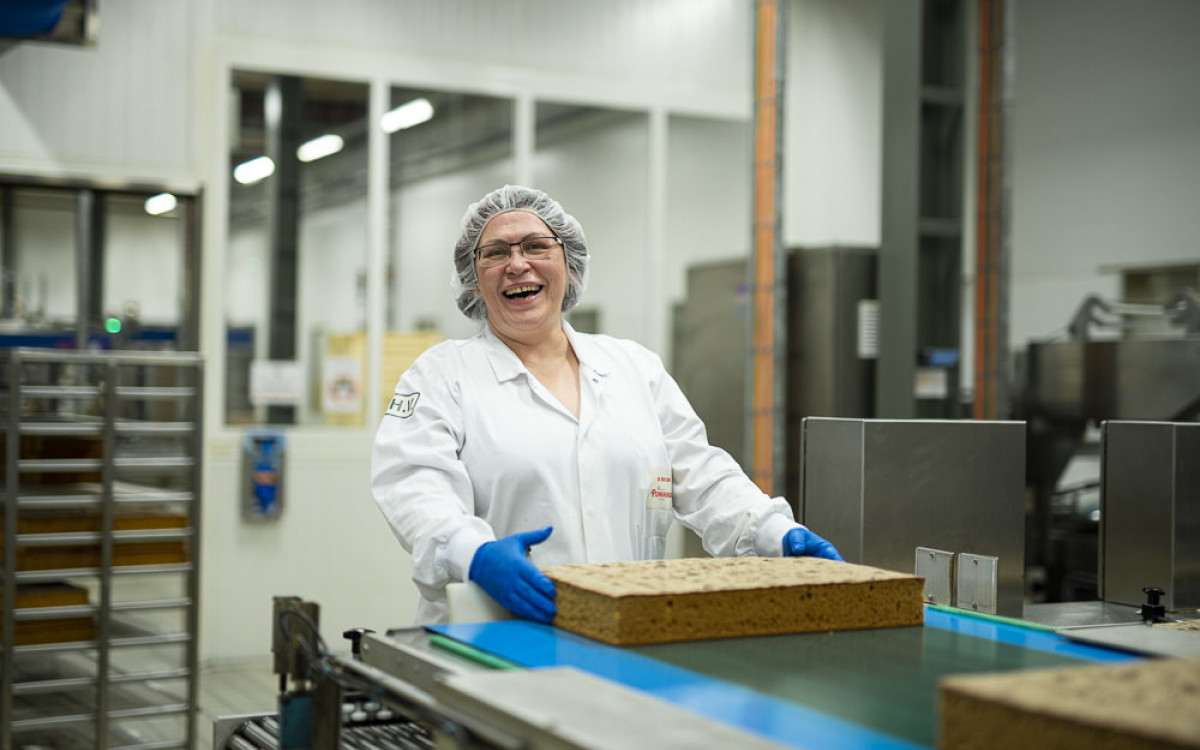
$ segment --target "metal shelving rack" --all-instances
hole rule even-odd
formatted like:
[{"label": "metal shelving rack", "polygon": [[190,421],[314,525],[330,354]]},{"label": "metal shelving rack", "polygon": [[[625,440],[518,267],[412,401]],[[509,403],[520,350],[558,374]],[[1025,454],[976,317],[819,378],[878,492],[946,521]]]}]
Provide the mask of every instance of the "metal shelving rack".
[{"label": "metal shelving rack", "polygon": [[0,660],[0,750],[45,746],[54,748],[191,750],[195,733],[200,521],[202,361],[198,354],[158,352],[93,352],[17,349],[1,353],[0,412],[4,423],[3,484],[2,650]]}]

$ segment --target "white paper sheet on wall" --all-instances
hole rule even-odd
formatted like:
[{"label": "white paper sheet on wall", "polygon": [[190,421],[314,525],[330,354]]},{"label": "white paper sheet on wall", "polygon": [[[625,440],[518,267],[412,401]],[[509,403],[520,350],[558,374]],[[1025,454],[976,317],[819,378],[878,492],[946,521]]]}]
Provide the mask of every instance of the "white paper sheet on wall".
[{"label": "white paper sheet on wall", "polygon": [[295,405],[301,402],[303,391],[303,374],[300,364],[294,361],[266,360],[256,360],[251,363],[250,374],[250,400],[253,405]]}]

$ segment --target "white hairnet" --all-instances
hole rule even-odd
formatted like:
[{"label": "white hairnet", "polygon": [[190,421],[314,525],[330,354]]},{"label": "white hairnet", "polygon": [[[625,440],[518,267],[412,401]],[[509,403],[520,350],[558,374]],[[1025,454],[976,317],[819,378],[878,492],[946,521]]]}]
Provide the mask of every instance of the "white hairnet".
[{"label": "white hairnet", "polygon": [[455,271],[452,275],[451,283],[458,307],[469,318],[482,321],[486,316],[486,308],[479,287],[474,261],[474,253],[481,235],[489,221],[499,214],[515,210],[526,210],[538,216],[561,241],[565,256],[568,279],[561,310],[568,311],[577,304],[587,284],[588,272],[587,242],[581,226],[575,218],[564,211],[559,203],[540,190],[514,185],[506,185],[488,193],[479,201],[469,206],[462,220],[460,236],[456,244],[454,254]]}]

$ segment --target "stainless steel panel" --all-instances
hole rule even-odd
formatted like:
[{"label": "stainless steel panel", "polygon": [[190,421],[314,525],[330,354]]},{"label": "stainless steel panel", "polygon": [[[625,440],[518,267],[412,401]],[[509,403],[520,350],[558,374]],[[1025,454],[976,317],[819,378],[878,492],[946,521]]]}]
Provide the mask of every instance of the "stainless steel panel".
[{"label": "stainless steel panel", "polygon": [[1105,390],[1107,412],[1100,415],[1116,419],[1147,420],[1152,419],[1175,420],[1194,412],[1200,399],[1200,338],[1179,339],[1133,339],[1114,343],[1111,367],[1111,384]]},{"label": "stainless steel panel", "polygon": [[436,698],[465,716],[497,728],[522,742],[521,747],[582,750],[622,750],[635,747],[652,747],[663,750],[689,750],[702,747],[727,747],[763,750],[782,747],[766,739],[675,706],[656,697],[568,666],[543,669],[447,675],[432,688]]},{"label": "stainless steel panel", "polygon": [[954,606],[964,609],[990,614],[997,614],[998,582],[998,558],[994,557],[965,553],[958,553],[957,557],[955,585],[955,599]]},{"label": "stainless steel panel", "polygon": [[1074,602],[1026,603],[1023,619],[1057,628],[1110,624],[1143,622],[1137,607],[1094,600]]},{"label": "stainless steel panel", "polygon": [[784,492],[796,508],[799,493],[800,469],[796,460],[799,450],[800,420],[812,416],[865,418],[874,414],[876,360],[859,357],[859,302],[876,298],[876,251],[865,248],[793,248],[789,259],[788,319],[786,459]]},{"label": "stainless steel panel", "polygon": [[918,547],[915,554],[914,565],[914,574],[924,579],[923,594],[926,602],[950,607],[954,603],[955,557],[954,552]]},{"label": "stainless steel panel", "polygon": [[391,630],[385,635],[364,633],[361,640],[361,661],[365,664],[406,682],[421,690],[430,691],[435,680],[448,673],[484,670],[484,666],[478,662],[470,661],[447,650],[434,648],[429,642],[429,632],[419,627]]},{"label": "stainless steel panel", "polygon": [[844,420],[813,417],[804,420],[800,461],[802,468],[801,505],[803,522],[836,544],[847,560],[912,574],[914,549],[919,546],[998,557],[997,613],[1020,618],[1024,599],[1025,495],[1025,424],[1014,421],[936,420]]},{"label": "stainless steel panel", "polygon": [[1173,609],[1200,609],[1200,424],[1176,425],[1175,434],[1175,501],[1174,505],[1175,523],[1173,542],[1175,553],[1172,585],[1166,603]]},{"label": "stainless steel panel", "polygon": [[1184,420],[1195,414],[1200,396],[1200,338],[1130,339],[1115,341],[1063,341],[1030,344],[1027,356],[1027,405],[1030,411],[1058,420],[1101,419],[1148,420]]},{"label": "stainless steel panel", "polygon": [[864,418],[873,414],[874,390],[874,361],[861,359],[858,352],[858,313],[860,300],[875,298],[875,251],[869,248],[796,248],[789,257],[789,285],[788,410],[791,418],[816,416]]},{"label": "stainless steel panel", "polygon": [[1142,588],[1154,586],[1165,590],[1161,602],[1170,610],[1200,608],[1200,461],[1200,424],[1188,423],[1113,421],[1103,423],[1102,438],[1101,545],[1101,597],[1106,601],[1136,605],[1147,601]]},{"label": "stainless steel panel", "polygon": [[1120,625],[1105,625],[1059,629],[1060,634],[1074,641],[1135,652],[1155,656],[1181,658],[1191,658],[1200,657],[1200,639],[1193,633],[1167,629],[1143,623]]},{"label": "stainless steel panel", "polygon": [[[856,419],[808,418],[802,420],[800,456],[800,488],[798,496],[797,518],[834,543],[848,562],[864,562],[865,493],[862,466],[862,450],[865,421]],[[911,557],[906,563],[912,565]]]},{"label": "stainless steel panel", "polygon": [[1051,419],[1074,420],[1085,418],[1093,410],[1085,405],[1084,364],[1086,342],[1064,341],[1049,343],[1034,343],[1029,346],[1025,363],[1027,408],[1032,412],[1045,415]]}]

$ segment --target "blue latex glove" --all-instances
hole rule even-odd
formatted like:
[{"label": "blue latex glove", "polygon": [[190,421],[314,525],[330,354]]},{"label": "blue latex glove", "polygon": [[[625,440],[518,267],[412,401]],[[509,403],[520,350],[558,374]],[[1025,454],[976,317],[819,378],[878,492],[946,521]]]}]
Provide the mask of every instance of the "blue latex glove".
[{"label": "blue latex glove", "polygon": [[517,616],[538,622],[549,623],[556,616],[555,585],[526,557],[529,548],[546,540],[552,534],[552,527],[514,534],[482,545],[473,556],[467,577],[478,584],[494,599]]},{"label": "blue latex glove", "polygon": [[783,539],[783,556],[811,556],[840,561],[844,561],[844,559],[833,544],[816,534],[805,528],[795,528],[786,533]]}]

